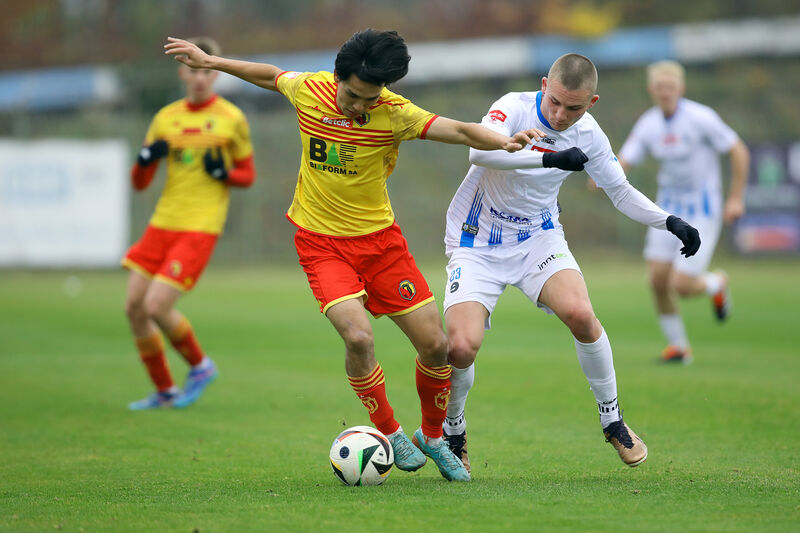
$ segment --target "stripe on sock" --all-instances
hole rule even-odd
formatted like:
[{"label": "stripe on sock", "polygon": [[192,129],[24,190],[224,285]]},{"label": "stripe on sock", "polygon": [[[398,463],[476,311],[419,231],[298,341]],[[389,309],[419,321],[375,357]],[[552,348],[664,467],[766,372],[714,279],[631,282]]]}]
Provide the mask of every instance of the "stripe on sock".
[{"label": "stripe on sock", "polygon": [[416,363],[417,369],[425,375],[435,379],[446,380],[450,378],[452,373],[452,368],[449,364],[443,366],[433,367],[425,365],[417,358]]},{"label": "stripe on sock", "polygon": [[378,364],[374,370],[367,375],[362,377],[348,377],[351,387],[358,393],[362,393],[384,383],[385,379],[381,366]]}]

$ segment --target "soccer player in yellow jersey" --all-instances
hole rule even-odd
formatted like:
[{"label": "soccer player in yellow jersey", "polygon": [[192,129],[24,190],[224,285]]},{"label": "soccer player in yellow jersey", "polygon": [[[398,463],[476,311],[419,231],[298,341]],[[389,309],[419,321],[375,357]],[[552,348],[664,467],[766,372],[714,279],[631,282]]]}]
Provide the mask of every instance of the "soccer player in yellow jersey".
[{"label": "soccer player in yellow jersey", "polygon": [[[195,69],[181,65],[177,71],[186,88],[186,98],[167,105],[156,114],[147,132],[144,145],[131,172],[134,189],[141,190],[149,185],[162,158],[167,159],[167,176],[164,188],[153,215],[141,239],[131,247],[121,263],[130,271],[125,309],[140,356],[156,388],[155,392],[142,400],[129,404],[129,409],[138,410],[172,406],[184,407],[194,403],[217,375],[216,365],[201,349],[190,323],[174,306],[181,295],[194,287],[210,258],[226,218],[229,199],[229,187],[249,187],[255,178],[249,127],[244,115],[235,105],[213,93],[213,84],[219,73],[208,69]],[[175,386],[165,356],[162,332],[191,367],[183,391]],[[218,45],[207,37],[192,40],[198,48],[212,54],[219,53]]]},{"label": "soccer player in yellow jersey", "polygon": [[[227,59],[209,54],[188,41],[170,38],[165,51],[187,66],[224,71],[259,86],[283,94],[296,109],[302,147],[298,184],[287,217],[297,228],[295,242],[300,261],[320,308],[344,340],[346,352],[345,367],[352,387],[368,411],[372,423],[391,439],[397,467],[411,472],[423,466],[429,455],[447,480],[469,481],[469,474],[441,437],[449,394],[451,368],[447,362],[448,342],[433,295],[411,256],[393,214],[385,183],[395,166],[400,142],[417,138],[470,146],[484,150],[504,149],[511,152],[522,149],[538,131],[518,132],[511,138],[475,124],[459,122],[427,112],[385,87],[406,75],[410,58],[404,41],[396,32],[367,29],[354,34],[338,51],[334,72],[293,72],[271,65]],[[405,435],[387,399],[383,372],[374,355],[373,334],[366,310],[375,316],[388,315],[405,333],[417,351],[416,380],[423,420],[412,441]]]}]

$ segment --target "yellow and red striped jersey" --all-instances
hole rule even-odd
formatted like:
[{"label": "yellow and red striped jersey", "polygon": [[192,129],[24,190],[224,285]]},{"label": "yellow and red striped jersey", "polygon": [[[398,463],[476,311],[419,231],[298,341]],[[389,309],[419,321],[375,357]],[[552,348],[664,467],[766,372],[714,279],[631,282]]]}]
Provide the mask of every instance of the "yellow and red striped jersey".
[{"label": "yellow and red striped jersey", "polygon": [[287,215],[292,222],[306,230],[325,235],[346,237],[365,235],[388,227],[395,221],[385,182],[395,167],[400,141],[423,137],[436,116],[416,106],[408,100],[384,88],[377,102],[362,116],[355,118],[346,117],[336,104],[337,84],[331,72],[304,73],[285,71],[276,80],[277,88],[296,108],[302,146],[301,164],[294,198]]},{"label": "yellow and red striped jersey", "polygon": [[172,103],[162,108],[154,117],[147,132],[145,140],[146,146],[159,139],[167,140],[169,148],[166,183],[150,222],[151,226],[169,230],[205,232],[215,234],[221,233],[225,222],[229,201],[229,190],[226,184],[210,177],[204,168],[203,155],[211,148],[220,148],[227,168],[235,161],[240,161],[252,156],[253,151],[248,123],[242,111],[229,101],[215,95],[205,103],[196,105],[184,99]]}]

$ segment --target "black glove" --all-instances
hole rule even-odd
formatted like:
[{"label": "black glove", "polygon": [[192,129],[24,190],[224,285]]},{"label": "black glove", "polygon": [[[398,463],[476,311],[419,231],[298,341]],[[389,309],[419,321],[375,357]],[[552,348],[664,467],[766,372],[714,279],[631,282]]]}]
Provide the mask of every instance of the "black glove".
[{"label": "black glove", "polygon": [[217,180],[224,181],[228,179],[228,174],[225,168],[224,161],[221,151],[219,147],[215,149],[216,155],[212,155],[212,149],[207,150],[203,159],[206,172],[213,178]]},{"label": "black glove", "polygon": [[546,168],[550,168],[554,167],[562,170],[575,171],[582,171],[584,168],[584,164],[588,161],[588,157],[578,147],[573,147],[568,149],[556,152],[547,152],[542,155],[542,166]]},{"label": "black glove", "polygon": [[684,245],[679,251],[687,258],[695,254],[698,250],[701,244],[699,233],[695,228],[680,218],[673,215],[669,215],[666,221],[667,230],[671,232],[681,240]]},{"label": "black glove", "polygon": [[147,166],[167,155],[169,150],[169,146],[167,142],[163,140],[157,140],[149,146],[142,147],[137,157],[137,163],[141,166]]}]

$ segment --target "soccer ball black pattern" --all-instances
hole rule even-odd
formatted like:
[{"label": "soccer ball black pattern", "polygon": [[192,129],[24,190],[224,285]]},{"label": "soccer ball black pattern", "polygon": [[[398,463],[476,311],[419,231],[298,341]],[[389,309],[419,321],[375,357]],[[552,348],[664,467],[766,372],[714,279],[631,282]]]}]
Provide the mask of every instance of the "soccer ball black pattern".
[{"label": "soccer ball black pattern", "polygon": [[386,436],[376,429],[368,426],[356,426],[347,429],[337,436],[332,445],[329,457],[331,466],[335,475],[345,484],[350,486],[379,485],[388,478],[394,463],[394,454],[390,443]]}]

